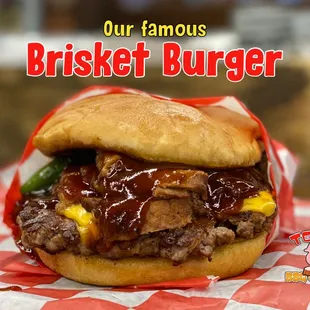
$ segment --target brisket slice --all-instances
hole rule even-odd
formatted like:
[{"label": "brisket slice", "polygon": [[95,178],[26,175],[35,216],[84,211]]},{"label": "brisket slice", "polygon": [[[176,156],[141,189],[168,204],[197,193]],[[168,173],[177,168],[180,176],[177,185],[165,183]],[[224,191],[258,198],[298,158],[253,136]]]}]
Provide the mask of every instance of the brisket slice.
[{"label": "brisket slice", "polygon": [[[173,198],[184,198],[189,197],[191,192],[197,193],[201,196],[203,200],[207,200],[207,188],[208,174],[203,171],[192,169],[182,170],[184,169],[174,169],[173,173],[178,176],[177,180],[169,180],[168,182],[163,174],[163,180],[159,179],[157,186],[153,190],[153,196],[156,198],[168,199]],[[122,156],[114,153],[104,152],[98,151],[96,158],[96,165],[98,169],[99,173],[97,181],[93,185],[96,190],[100,192],[104,192],[104,188],[101,189],[102,184],[100,184],[101,178],[109,175],[111,171],[118,171],[122,169],[121,160]]]},{"label": "brisket slice", "polygon": [[153,196],[157,198],[167,199],[176,198],[189,198],[190,196],[190,191],[189,191],[185,189],[167,188],[165,188],[157,186],[154,190],[153,188]]},{"label": "brisket slice", "polygon": [[183,199],[175,199],[152,201],[150,204],[141,232],[143,234],[169,229],[173,229],[183,227],[192,222],[193,218],[192,208],[188,198]]},{"label": "brisket slice", "polygon": [[[159,200],[151,201],[146,215],[144,223],[140,232],[142,234],[150,233],[168,229],[173,229],[183,227],[192,222],[193,220],[193,212],[190,198],[181,198],[179,199],[175,199]],[[95,198],[83,198],[81,203],[85,209],[89,212],[97,208],[100,203],[101,199]],[[131,240],[131,235],[118,233],[114,236],[114,240]],[[56,205],[56,212],[68,206],[67,201],[62,201]]]},{"label": "brisket slice", "polygon": [[[153,196],[158,197],[165,198],[166,194],[164,189],[173,189],[179,194],[181,190],[199,194],[204,201],[208,198],[207,186],[208,178],[208,174],[202,171],[196,170],[182,170],[178,169],[173,172],[178,176],[178,181],[169,181],[159,180],[159,184],[153,191]],[[170,194],[166,198],[170,199],[169,198]]]}]

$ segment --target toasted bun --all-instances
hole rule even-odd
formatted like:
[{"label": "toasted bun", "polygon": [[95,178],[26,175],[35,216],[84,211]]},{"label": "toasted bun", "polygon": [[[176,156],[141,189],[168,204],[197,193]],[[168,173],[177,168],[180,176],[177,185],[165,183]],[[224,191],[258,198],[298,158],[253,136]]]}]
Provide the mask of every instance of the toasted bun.
[{"label": "toasted bun", "polygon": [[146,95],[113,94],[93,97],[79,101],[63,108],[49,119],[34,138],[34,145],[45,154],[49,156],[66,149],[85,148],[95,148],[106,149],[122,153],[148,161],[181,163],[205,167],[241,167],[252,166],[261,159],[261,151],[257,140],[260,136],[258,124],[251,119],[221,107],[206,107],[201,110],[175,102],[155,99]]},{"label": "toasted bun", "polygon": [[251,268],[263,251],[266,243],[266,233],[261,233],[258,237],[251,239],[216,248],[212,256],[212,261],[210,262],[206,259],[195,259],[191,258],[181,265],[174,266],[171,261],[161,258],[128,258],[120,260],[113,260],[105,259],[99,256],[78,256],[68,253],[64,253],[53,255],[48,254],[42,250],[36,249],[37,253],[45,265],[65,277],[83,283],[104,286],[122,286],[147,284],[200,277],[208,275],[220,276],[220,278],[225,278],[235,276],[240,274]]}]

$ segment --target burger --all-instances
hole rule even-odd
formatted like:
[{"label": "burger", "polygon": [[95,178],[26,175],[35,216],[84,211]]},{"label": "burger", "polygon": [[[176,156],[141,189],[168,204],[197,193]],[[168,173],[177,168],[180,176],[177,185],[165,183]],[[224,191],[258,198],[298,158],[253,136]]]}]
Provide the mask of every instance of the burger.
[{"label": "burger", "polygon": [[254,120],[219,106],[196,108],[171,101],[156,99],[146,95],[124,94],[110,94],[83,99],[62,108],[47,121],[34,137],[33,144],[42,153],[52,158],[50,163],[35,173],[21,188],[22,198],[15,204],[14,217],[19,232],[17,243],[23,250],[33,254],[47,266],[61,275],[79,282],[104,286],[121,286],[147,284],[212,275],[224,278],[235,276],[249,269],[261,254],[266,244],[266,237],[272,226],[277,213],[273,188],[268,180],[266,156],[260,134],[259,126]]}]

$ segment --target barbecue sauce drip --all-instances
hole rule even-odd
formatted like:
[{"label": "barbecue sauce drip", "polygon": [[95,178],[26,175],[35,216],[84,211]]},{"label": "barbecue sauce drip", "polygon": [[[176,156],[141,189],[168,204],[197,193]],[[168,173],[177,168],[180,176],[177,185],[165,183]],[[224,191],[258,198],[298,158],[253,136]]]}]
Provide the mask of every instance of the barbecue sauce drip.
[{"label": "barbecue sauce drip", "polygon": [[222,220],[231,215],[239,213],[239,212],[242,207],[244,199],[256,196],[261,191],[267,190],[272,191],[271,185],[267,182],[259,171],[253,167],[248,168],[232,169],[220,171],[216,171],[208,170],[208,198],[204,205],[206,212],[210,218],[217,220]]},{"label": "barbecue sauce drip", "polygon": [[57,191],[63,195],[65,199],[73,203],[80,203],[83,198],[91,198],[100,197],[96,190],[92,186],[93,181],[94,181],[98,174],[98,170],[94,164],[90,164],[92,165],[83,166],[69,165],[63,172],[60,184],[57,187]]},{"label": "barbecue sauce drip", "polygon": [[157,165],[141,162],[122,156],[110,168],[106,176],[99,175],[96,165],[84,166],[80,168],[71,166],[65,169],[62,179],[61,184],[58,188],[58,192],[63,194],[66,200],[74,202],[80,202],[83,198],[94,197],[100,197],[101,200],[97,207],[92,211],[99,224],[101,235],[107,241],[112,241],[116,235],[123,240],[127,240],[132,239],[138,236],[143,225],[150,202],[154,199],[152,193],[154,188],[162,183],[171,182],[181,184],[182,180],[185,176],[180,173],[181,165],[167,164],[161,164]]},{"label": "barbecue sauce drip", "polygon": [[[83,203],[84,198],[98,198],[98,202],[92,211],[99,226],[101,235],[108,244],[117,235],[119,240],[127,240],[135,238],[139,234],[144,223],[150,202],[155,199],[152,192],[156,186],[166,183],[182,184],[182,180],[186,176],[180,171],[189,170],[200,170],[192,167],[167,163],[162,164],[147,163],[122,156],[112,165],[106,175],[100,175],[98,169],[95,164],[89,164],[85,166],[70,165],[64,170],[60,182],[45,196],[33,194],[25,197],[20,204],[38,204],[43,208],[54,208],[58,200],[56,192],[72,203]],[[206,216],[213,219],[220,220],[230,215],[239,213],[242,206],[243,199],[255,196],[262,190],[272,190],[270,185],[255,167],[249,168],[218,170],[205,170],[208,174],[208,197],[204,204]]]}]

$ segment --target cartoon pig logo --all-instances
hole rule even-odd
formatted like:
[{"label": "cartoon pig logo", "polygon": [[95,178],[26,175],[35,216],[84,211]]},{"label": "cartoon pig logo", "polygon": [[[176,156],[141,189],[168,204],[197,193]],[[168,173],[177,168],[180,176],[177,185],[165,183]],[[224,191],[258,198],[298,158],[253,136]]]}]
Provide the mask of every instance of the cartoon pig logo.
[{"label": "cartoon pig logo", "polygon": [[305,252],[307,253],[306,258],[305,257],[306,262],[308,265],[308,266],[304,268],[303,273],[304,275],[309,276],[310,276],[310,243],[308,243],[308,245],[304,251]]}]

